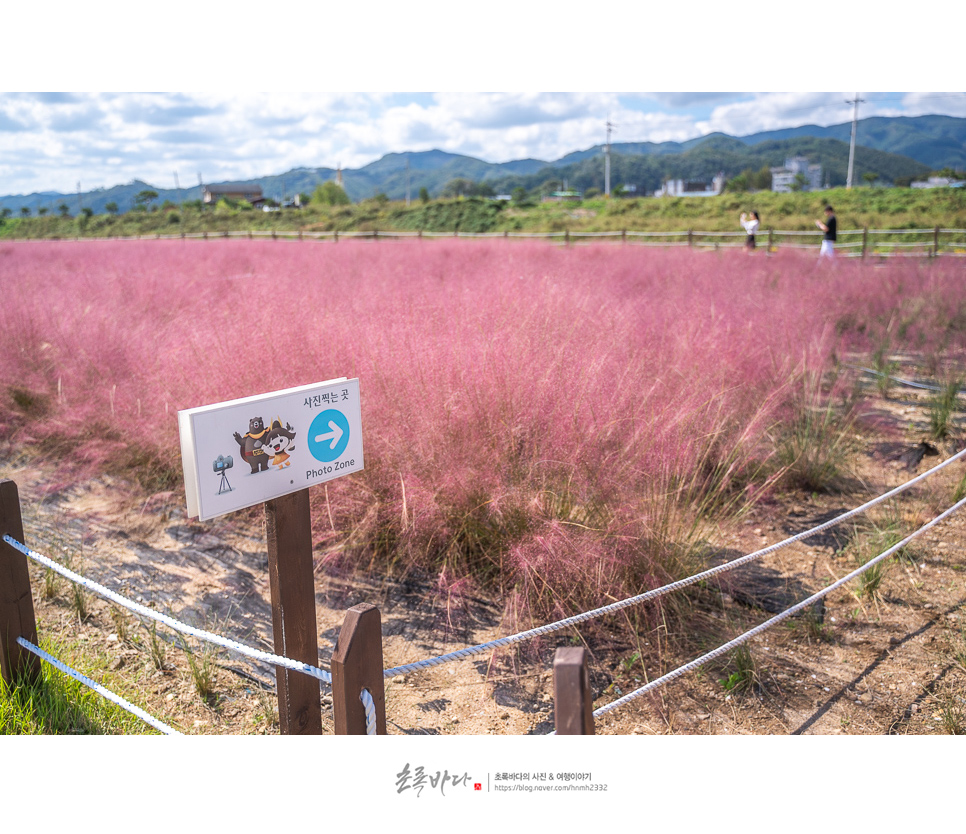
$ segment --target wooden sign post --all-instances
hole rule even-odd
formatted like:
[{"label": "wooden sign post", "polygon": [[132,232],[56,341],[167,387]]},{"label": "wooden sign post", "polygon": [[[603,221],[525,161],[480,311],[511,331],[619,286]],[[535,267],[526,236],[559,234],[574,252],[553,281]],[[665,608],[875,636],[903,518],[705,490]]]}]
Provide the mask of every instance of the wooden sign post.
[{"label": "wooden sign post", "polygon": [[[265,513],[273,623],[274,650],[276,654],[315,666],[319,663],[309,492],[304,490],[265,502]],[[298,735],[322,734],[320,680],[304,673],[276,666],[276,683],[279,707],[280,733]]]},{"label": "wooden sign post", "polygon": [[[41,672],[39,658],[19,645],[16,638],[22,637],[37,646],[38,641],[26,555],[0,539],[0,674],[7,685],[13,685],[20,674],[31,680],[36,680]],[[7,535],[19,542],[24,543],[24,534],[17,485],[11,480],[5,479],[0,482],[0,536]]]},{"label": "wooden sign post", "polygon": [[[275,654],[317,667],[319,663],[309,487],[364,469],[359,380],[341,378],[271,393],[179,411],[179,423],[188,515],[203,520],[264,503],[272,606]],[[293,670],[276,667],[280,729],[283,734],[321,734],[320,679]]]}]

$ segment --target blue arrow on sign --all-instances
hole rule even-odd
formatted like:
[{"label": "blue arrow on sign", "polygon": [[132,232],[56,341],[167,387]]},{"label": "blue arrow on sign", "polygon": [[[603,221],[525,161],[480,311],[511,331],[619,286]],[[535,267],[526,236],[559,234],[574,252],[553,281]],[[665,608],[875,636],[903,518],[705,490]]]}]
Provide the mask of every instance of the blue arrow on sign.
[{"label": "blue arrow on sign", "polygon": [[350,429],[348,421],[344,414],[337,410],[329,409],[319,413],[313,420],[310,426],[307,440],[309,451],[316,460],[323,462],[332,462],[342,455],[348,445],[350,433]]}]

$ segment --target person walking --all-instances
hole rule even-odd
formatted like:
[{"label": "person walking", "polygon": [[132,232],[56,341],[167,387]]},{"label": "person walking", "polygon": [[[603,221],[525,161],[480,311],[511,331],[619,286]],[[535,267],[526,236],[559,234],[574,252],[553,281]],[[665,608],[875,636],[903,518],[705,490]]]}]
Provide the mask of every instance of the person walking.
[{"label": "person walking", "polygon": [[825,214],[825,222],[820,221],[816,221],[816,225],[825,233],[821,245],[820,254],[820,258],[825,257],[832,259],[834,256],[834,247],[837,237],[837,219],[831,205],[826,205],[824,210]]},{"label": "person walking", "polygon": [[745,245],[746,249],[750,251],[756,249],[756,240],[755,236],[760,226],[760,217],[758,211],[752,211],[750,215],[743,212],[740,216],[740,224],[745,230],[747,234]]}]

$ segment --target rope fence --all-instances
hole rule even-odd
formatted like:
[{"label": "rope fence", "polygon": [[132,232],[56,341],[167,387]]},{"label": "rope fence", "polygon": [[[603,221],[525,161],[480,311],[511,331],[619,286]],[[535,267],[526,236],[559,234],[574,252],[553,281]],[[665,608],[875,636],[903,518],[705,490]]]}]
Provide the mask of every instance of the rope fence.
[{"label": "rope fence", "polygon": [[[131,600],[55,562],[23,544],[18,501],[14,518],[9,487],[16,489],[12,481],[4,481],[0,517],[3,543],[17,552],[110,601],[179,632],[282,669],[296,671],[332,687],[336,733],[385,734],[385,705],[384,680],[501,648],[647,602],[734,569],[831,528],[902,493],[966,456],[966,447],[940,464],[896,487],[836,517],[762,549],[669,584],[617,602],[529,630],[438,656],[391,668],[383,668],[379,609],[367,603],[350,608],[332,656],[331,671],[275,654],[268,653],[184,623]],[[574,732],[591,733],[593,717],[604,715],[738,647],[759,634],[808,607],[893,554],[966,504],[966,497],[898,543],[824,589],[729,642],[598,709],[590,716],[586,688],[586,658],[582,673],[571,674],[572,703],[582,703],[583,717],[573,720]],[[175,731],[37,649],[28,578],[23,591],[25,570],[4,580],[6,567],[0,560],[0,583],[9,582],[12,588],[0,588],[6,599],[16,599],[21,610],[13,626],[23,632],[12,636],[16,645],[52,664],[167,734]],[[0,630],[4,680],[16,663]],[[0,617],[8,616],[0,607]]]},{"label": "rope fence", "polygon": [[[940,386],[909,380],[885,373],[877,370],[854,365],[847,366],[861,371],[867,374],[890,380],[905,386],[928,391],[939,392],[943,390]],[[957,395],[965,393],[964,389],[958,389]]]},{"label": "rope fence", "polygon": [[951,507],[896,544],[881,553],[850,573],[809,597],[727,643],[596,710],[594,716],[599,717],[675,679],[740,646],[773,626],[778,624],[795,614],[813,605],[833,591],[843,586],[874,566],[903,548],[920,535],[933,527],[966,505],[965,497]]},{"label": "rope fence", "polygon": [[5,533],[2,540],[34,561],[57,573],[72,582],[141,616],[158,622],[178,632],[227,649],[247,657],[306,674],[328,684],[332,681],[331,674],[323,669],[253,648],[213,633],[191,626],[131,600],[73,571],[26,546]]},{"label": "rope fence", "polygon": [[392,677],[422,670],[451,661],[461,660],[484,652],[547,634],[575,624],[613,613],[633,605],[652,600],[734,569],[773,553],[794,543],[818,534],[894,497],[966,456],[966,448],[935,467],[897,487],[871,500],[828,521],[769,546],[710,569],[630,598],[526,631],[475,646],[462,649],[440,656],[385,670],[385,677]]}]

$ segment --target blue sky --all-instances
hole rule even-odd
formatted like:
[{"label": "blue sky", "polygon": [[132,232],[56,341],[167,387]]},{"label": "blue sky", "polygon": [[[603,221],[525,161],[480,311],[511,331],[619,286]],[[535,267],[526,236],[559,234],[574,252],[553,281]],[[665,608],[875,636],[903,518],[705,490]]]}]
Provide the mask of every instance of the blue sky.
[{"label": "blue sky", "polygon": [[[836,6],[836,28],[821,30],[818,12],[795,12],[799,34],[790,37],[781,14],[760,12],[752,16],[739,9],[724,17],[720,4],[690,3],[684,19],[675,7],[660,11],[622,4],[562,13],[559,6],[493,1],[480,12],[457,11],[450,3],[420,2],[403,7],[375,1],[364,20],[324,4],[290,2],[269,14],[267,7],[170,1],[161,13],[140,20],[127,3],[95,1],[81,8],[59,8],[57,16],[27,9],[11,9],[8,33],[41,26],[42,42],[16,38],[5,46],[5,85],[23,90],[182,89],[216,92],[0,92],[0,194],[87,190],[139,179],[161,188],[190,185],[282,173],[297,166],[358,168],[388,153],[440,149],[496,162],[529,157],[548,160],[604,142],[608,120],[616,126],[611,141],[681,141],[715,131],[739,135],[808,123],[826,125],[849,121],[854,92],[708,92],[708,87],[852,88],[896,86],[933,91],[962,76],[954,55],[921,45],[919,55],[902,33],[848,1]],[[860,116],[938,113],[966,117],[966,92],[862,93]],[[293,92],[303,86],[363,90],[421,90],[451,88],[451,92]],[[631,85],[671,89],[677,92],[595,92]],[[715,9],[715,23],[698,24],[703,8]],[[861,25],[859,44],[840,31]],[[459,92],[481,90],[554,90],[558,92]]]}]

